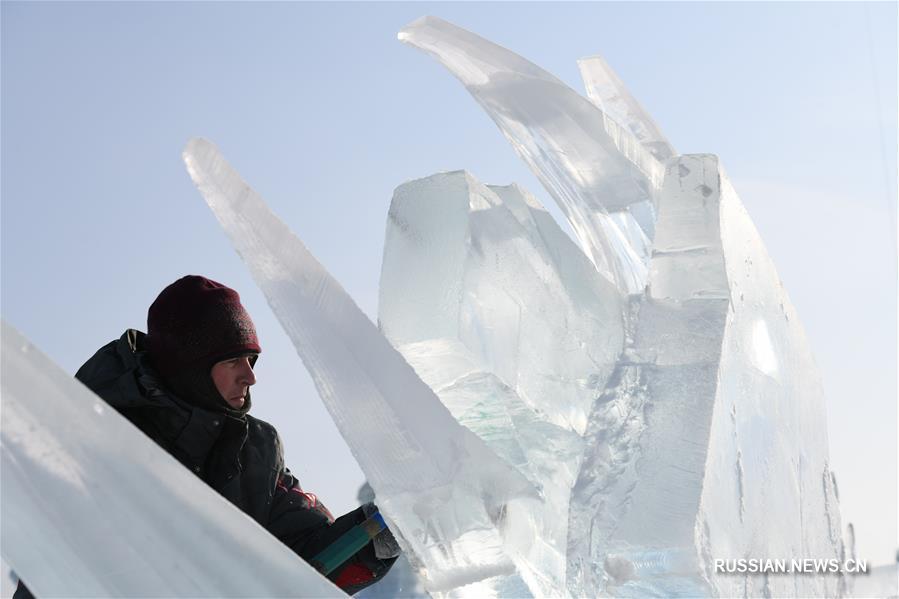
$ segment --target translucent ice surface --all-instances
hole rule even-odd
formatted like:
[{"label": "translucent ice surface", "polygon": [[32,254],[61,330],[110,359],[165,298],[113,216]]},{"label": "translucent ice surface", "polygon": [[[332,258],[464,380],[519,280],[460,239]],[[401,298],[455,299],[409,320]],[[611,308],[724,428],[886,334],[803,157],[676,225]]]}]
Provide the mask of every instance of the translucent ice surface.
[{"label": "translucent ice surface", "polygon": [[567,513],[568,497],[583,451],[581,440],[595,396],[602,390],[623,346],[625,302],[616,288],[598,272],[534,198],[516,186],[489,188],[460,170],[407,183],[397,189],[390,208],[381,281],[379,320],[383,331],[459,422],[477,434],[490,448],[542,490],[542,502],[530,515],[534,531],[519,531],[517,551],[532,593],[552,595],[564,584],[567,521],[557,515]]},{"label": "translucent ice surface", "polygon": [[[723,333],[704,482],[697,525],[701,554],[705,557],[736,554],[810,556],[839,559],[842,545],[839,505],[828,461],[828,440],[823,387],[805,332],[757,232],[730,182],[713,158],[704,158],[698,170],[706,174],[708,186],[720,180],[720,238],[729,291],[730,309]],[[832,596],[843,590],[843,580],[832,576],[745,577],[742,581],[731,576],[712,576],[712,582],[718,594]]]},{"label": "translucent ice surface", "polygon": [[191,176],[252,273],[311,374],[320,395],[378,497],[379,508],[390,519],[413,566],[419,569],[429,590],[438,591],[458,587],[487,578],[515,574],[513,556],[504,548],[506,531],[515,527],[514,519],[521,509],[512,509],[516,501],[533,501],[537,491],[520,473],[490,451],[483,441],[456,421],[429,388],[313,256],[218,153],[212,143],[197,139],[188,143],[183,155]]},{"label": "translucent ice surface", "polygon": [[592,56],[578,60],[578,65],[584,82],[588,97],[598,108],[629,130],[651,154],[662,162],[675,155],[675,151],[651,117],[631,94],[617,75],[601,56]]},{"label": "translucent ice surface", "polygon": [[757,234],[714,156],[685,156],[669,160],[659,212],[648,290],[636,316],[634,341],[597,406],[586,441],[588,455],[572,493],[569,544],[569,589],[590,594],[603,591],[622,596],[719,594],[725,596],[834,595],[838,587],[834,577],[786,576],[716,576],[710,560],[728,556],[793,556],[840,557],[839,516],[828,467],[822,391],[803,332]]},{"label": "translucent ice surface", "polygon": [[[37,597],[247,597],[252,596],[337,597],[345,595],[298,556],[201,481],[93,393],[51,361],[4,321],[2,327],[2,420],[0,426],[0,448],[2,452],[2,550],[4,559]],[[252,577],[245,568],[226,567],[236,562],[252,567]]]},{"label": "translucent ice surface", "polygon": [[631,132],[549,73],[512,52],[438,18],[424,17],[405,27],[398,35],[399,39],[433,55],[460,80],[498,126],[518,154],[531,168],[565,214],[585,255],[593,261],[599,271],[626,293],[640,293],[644,285],[653,227],[655,198],[662,182],[663,166]]},{"label": "translucent ice surface", "polygon": [[[407,183],[396,190],[389,212],[380,288],[379,321],[386,336],[395,346],[442,342],[442,352],[465,359],[449,345],[459,344],[479,370],[492,373],[518,394],[529,410],[555,425],[582,435],[595,396],[600,392],[622,348],[625,301],[615,287],[599,274],[532,195],[515,186],[489,188],[461,170]],[[443,388],[469,373],[453,365],[425,375]],[[437,359],[443,365],[449,358]]]}]

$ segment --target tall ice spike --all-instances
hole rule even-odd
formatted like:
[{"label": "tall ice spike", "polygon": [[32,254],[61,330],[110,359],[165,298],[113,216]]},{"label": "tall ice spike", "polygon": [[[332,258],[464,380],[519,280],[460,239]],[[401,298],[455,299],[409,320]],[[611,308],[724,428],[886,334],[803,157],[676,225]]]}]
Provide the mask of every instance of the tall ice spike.
[{"label": "tall ice spike", "polygon": [[195,138],[188,143],[183,155],[189,173],[253,275],[312,376],[321,397],[377,495],[381,510],[390,520],[413,565],[419,569],[429,590],[439,591],[514,571],[514,566],[503,547],[508,503],[534,496],[535,491],[525,478],[490,451],[478,437],[457,423],[435,395],[296,236],[269,209],[262,198],[246,184],[209,141]]}]

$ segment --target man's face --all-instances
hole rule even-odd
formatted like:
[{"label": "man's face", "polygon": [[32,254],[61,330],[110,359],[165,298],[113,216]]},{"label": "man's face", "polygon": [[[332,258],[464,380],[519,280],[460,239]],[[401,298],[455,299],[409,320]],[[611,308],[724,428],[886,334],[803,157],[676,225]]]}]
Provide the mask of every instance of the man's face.
[{"label": "man's face", "polygon": [[217,362],[211,369],[211,376],[217,390],[232,409],[240,409],[244,404],[249,387],[255,384],[256,380],[252,365],[256,354],[251,354]]}]

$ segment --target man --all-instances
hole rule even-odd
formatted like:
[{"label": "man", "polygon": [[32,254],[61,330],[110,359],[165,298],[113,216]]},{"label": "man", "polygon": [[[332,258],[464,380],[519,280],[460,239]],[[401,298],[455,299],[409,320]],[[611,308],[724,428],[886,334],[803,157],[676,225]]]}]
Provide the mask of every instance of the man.
[{"label": "man", "polygon": [[[273,426],[248,414],[251,407],[250,387],[256,382],[254,366],[261,351],[253,324],[236,291],[205,277],[189,275],[166,287],[149,308],[146,335],[130,328],[118,339],[101,348],[74,376],[81,381],[200,478],[307,561],[312,559],[337,539],[376,510],[370,503],[335,520],[314,494],[305,492],[284,464],[280,437]],[[347,593],[354,593],[380,579],[390,568],[400,551],[387,528],[372,541],[327,576]],[[21,582],[14,599],[31,596]]]}]

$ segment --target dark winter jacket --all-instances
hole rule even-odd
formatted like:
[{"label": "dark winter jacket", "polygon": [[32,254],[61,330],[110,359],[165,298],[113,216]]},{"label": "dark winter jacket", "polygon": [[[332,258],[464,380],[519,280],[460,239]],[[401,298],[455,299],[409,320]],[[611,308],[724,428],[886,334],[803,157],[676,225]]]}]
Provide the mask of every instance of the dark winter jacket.
[{"label": "dark winter jacket", "polygon": [[[79,369],[75,376],[186,467],[302,557],[309,560],[348,530],[365,519],[362,507],[335,520],[313,494],[304,492],[284,464],[280,437],[273,426],[248,414],[237,417],[224,413],[207,411],[182,400],[167,390],[150,363],[143,349],[143,333],[129,329],[117,340],[103,347]],[[383,560],[376,558],[371,543],[328,577],[347,592],[354,593],[385,575],[395,559]]]}]

